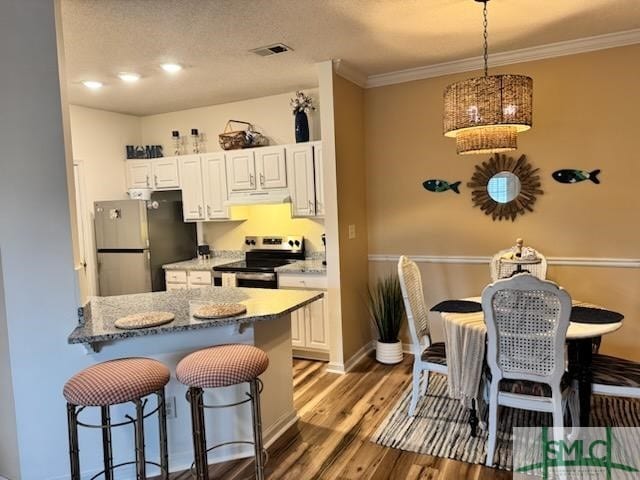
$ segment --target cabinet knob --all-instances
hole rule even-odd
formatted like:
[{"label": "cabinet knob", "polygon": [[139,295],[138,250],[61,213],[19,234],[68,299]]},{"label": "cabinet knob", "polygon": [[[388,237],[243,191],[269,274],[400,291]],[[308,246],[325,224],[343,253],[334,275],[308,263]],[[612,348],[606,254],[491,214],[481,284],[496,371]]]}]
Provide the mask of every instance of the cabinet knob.
[{"label": "cabinet knob", "polygon": [[265,182],[265,181],[263,173],[260,173],[260,182],[261,186],[264,186]]},{"label": "cabinet knob", "polygon": [[201,218],[202,216],[202,208],[199,204],[198,206],[198,214]]},{"label": "cabinet knob", "polygon": [[313,213],[314,211],[314,205],[312,201],[310,199],[309,201],[309,207],[310,213]]},{"label": "cabinet knob", "polygon": [[252,186],[254,186],[254,176],[253,174],[249,174],[250,184]]},{"label": "cabinet knob", "polygon": [[146,175],[146,185],[147,187],[150,186],[150,182],[149,175]]},{"label": "cabinet knob", "polygon": [[154,175],[154,182],[157,187],[158,184],[158,176],[156,175]]},{"label": "cabinet knob", "polygon": [[210,205],[208,205],[206,206],[207,214],[210,218],[211,214],[211,209]]}]

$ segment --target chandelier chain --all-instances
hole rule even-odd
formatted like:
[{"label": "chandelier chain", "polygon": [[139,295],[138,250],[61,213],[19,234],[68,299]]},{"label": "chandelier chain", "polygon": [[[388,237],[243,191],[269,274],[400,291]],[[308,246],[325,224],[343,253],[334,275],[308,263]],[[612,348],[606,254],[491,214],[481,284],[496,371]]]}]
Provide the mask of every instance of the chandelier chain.
[{"label": "chandelier chain", "polygon": [[484,31],[483,35],[484,41],[484,56],[483,54],[484,62],[484,76],[487,77],[488,75],[488,18],[487,1],[483,1],[483,25]]}]

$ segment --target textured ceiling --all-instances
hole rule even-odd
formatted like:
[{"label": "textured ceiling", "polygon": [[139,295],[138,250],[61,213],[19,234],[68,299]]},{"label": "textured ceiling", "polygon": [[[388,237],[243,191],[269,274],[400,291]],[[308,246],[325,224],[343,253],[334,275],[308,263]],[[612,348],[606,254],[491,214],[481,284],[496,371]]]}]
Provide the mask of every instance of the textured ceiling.
[{"label": "textured ceiling", "polygon": [[[377,74],[476,56],[481,53],[482,30],[481,5],[470,0],[101,0],[61,0],[67,77],[70,103],[120,112],[144,115],[269,95],[317,85],[314,63],[338,57],[367,75]],[[640,0],[493,0],[489,5],[490,51],[494,53],[607,33],[640,28]],[[247,50],[278,42],[291,46],[295,51],[272,57],[258,57]],[[120,71],[135,71],[143,76],[137,84],[125,84],[116,77]],[[162,62],[178,62],[185,66],[183,72],[169,76],[158,67]],[[87,78],[103,81],[106,87],[91,92],[79,83]]]}]

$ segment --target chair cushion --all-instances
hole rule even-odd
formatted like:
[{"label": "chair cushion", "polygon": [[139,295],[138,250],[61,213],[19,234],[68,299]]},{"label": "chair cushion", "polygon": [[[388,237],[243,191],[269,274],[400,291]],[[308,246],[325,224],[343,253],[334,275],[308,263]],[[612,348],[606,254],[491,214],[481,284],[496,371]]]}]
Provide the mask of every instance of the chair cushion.
[{"label": "chair cushion", "polygon": [[640,388],[640,363],[620,358],[599,354],[594,354],[592,365],[592,383],[606,385],[636,388]]},{"label": "chair cushion", "polygon": [[[552,393],[549,385],[543,383],[517,379],[502,379],[500,383],[500,392],[504,392],[527,395],[536,396],[551,397]],[[561,391],[564,391],[570,384],[570,380],[568,374],[564,374],[562,378],[560,386]]]},{"label": "chair cushion", "polygon": [[125,358],[100,363],[87,368],[73,376],[64,386],[63,395],[69,403],[82,406],[103,406],[116,404],[134,400],[145,396],[162,389],[168,382],[170,378],[170,373],[166,366],[155,360],[143,358]]},{"label": "chair cushion", "polygon": [[425,362],[433,363],[443,365],[447,365],[445,343],[443,342],[436,342],[431,345],[424,350],[421,356],[421,360]]},{"label": "chair cushion", "polygon": [[267,354],[263,351],[251,345],[229,344],[209,348],[197,351],[189,355],[180,361],[176,370],[177,379],[182,383],[190,387],[213,388],[228,386],[250,381],[258,377],[267,369],[269,362]]}]

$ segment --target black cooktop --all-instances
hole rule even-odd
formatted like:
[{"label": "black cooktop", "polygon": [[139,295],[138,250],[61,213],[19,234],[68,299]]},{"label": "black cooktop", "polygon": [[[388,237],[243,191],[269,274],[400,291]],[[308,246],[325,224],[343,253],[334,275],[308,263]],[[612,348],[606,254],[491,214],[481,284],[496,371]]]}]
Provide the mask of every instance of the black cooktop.
[{"label": "black cooktop", "polygon": [[216,266],[212,269],[215,271],[230,272],[273,272],[276,267],[282,266],[290,263],[296,260],[282,259],[268,259],[252,260],[248,259],[227,264]]}]

